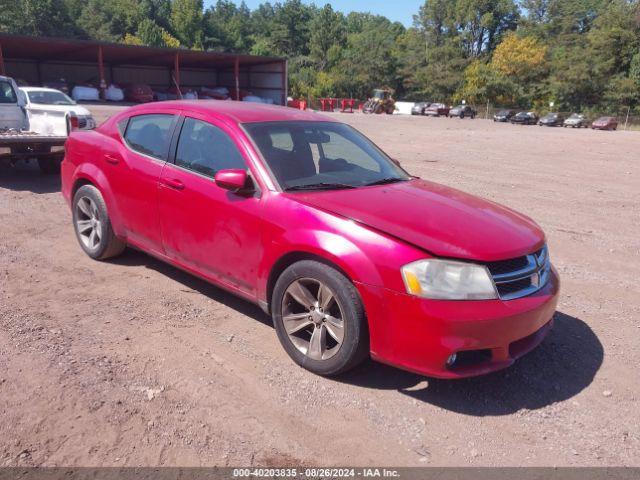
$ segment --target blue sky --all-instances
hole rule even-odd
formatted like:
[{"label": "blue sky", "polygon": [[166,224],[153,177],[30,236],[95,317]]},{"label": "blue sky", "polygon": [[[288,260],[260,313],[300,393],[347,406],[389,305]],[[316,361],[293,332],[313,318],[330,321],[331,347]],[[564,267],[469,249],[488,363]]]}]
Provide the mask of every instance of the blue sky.
[{"label": "blue sky", "polygon": [[[312,1],[302,0],[308,4],[314,3],[320,7],[329,2],[334,9],[347,13],[354,11],[368,12],[385,16],[393,21],[399,21],[406,26],[412,26],[412,16],[418,13],[419,8],[424,2],[420,0],[350,0],[332,1],[322,0]],[[256,8],[260,4],[267,0],[245,0],[246,4],[252,9]],[[205,0],[205,7],[215,3],[216,0]],[[242,0],[235,0],[235,4],[239,4]],[[276,3],[278,0],[271,0],[271,3]]]}]

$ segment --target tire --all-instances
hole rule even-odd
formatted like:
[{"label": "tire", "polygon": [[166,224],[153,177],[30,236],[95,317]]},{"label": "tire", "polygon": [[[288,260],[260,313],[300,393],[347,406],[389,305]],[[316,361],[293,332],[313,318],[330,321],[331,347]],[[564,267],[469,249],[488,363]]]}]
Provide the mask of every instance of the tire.
[{"label": "tire", "polygon": [[117,238],[113,230],[104,200],[99,190],[94,185],[84,185],[78,189],[73,198],[72,205],[73,224],[77,239],[81,247],[89,257],[98,260],[104,260],[121,254],[126,247],[126,242]]},{"label": "tire", "polygon": [[[369,338],[367,324],[363,305],[357,290],[348,278],[334,268],[316,261],[304,260],[291,265],[281,274],[276,283],[271,301],[272,317],[278,337],[287,354],[300,366],[318,375],[333,376],[346,372],[361,363],[369,354]],[[290,292],[294,292],[301,299],[299,286],[306,288],[306,294],[302,297],[304,304],[295,299]],[[311,345],[314,341],[314,334],[317,341],[324,343],[323,348],[312,349]],[[335,320],[341,316],[341,322],[330,322],[321,318],[328,313]],[[320,308],[323,298],[331,298],[324,310]],[[324,296],[320,293],[321,288],[331,293],[330,297]],[[314,301],[315,308],[309,308],[310,301]],[[342,343],[336,340],[342,335]],[[341,330],[335,326],[342,324]],[[287,322],[286,317],[292,318]]]},{"label": "tire", "polygon": [[464,119],[465,115],[464,112],[461,112],[460,115],[460,119]]},{"label": "tire", "polygon": [[49,175],[58,174],[60,173],[60,168],[61,160],[57,158],[51,158],[45,157],[43,158],[37,158],[38,165],[42,173]]}]

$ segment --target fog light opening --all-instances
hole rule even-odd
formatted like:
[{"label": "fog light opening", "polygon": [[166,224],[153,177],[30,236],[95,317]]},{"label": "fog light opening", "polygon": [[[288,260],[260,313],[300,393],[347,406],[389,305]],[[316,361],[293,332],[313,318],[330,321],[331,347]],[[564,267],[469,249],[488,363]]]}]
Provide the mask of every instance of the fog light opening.
[{"label": "fog light opening", "polygon": [[455,363],[457,359],[457,353],[452,353],[448,358],[446,362],[446,366],[448,367],[452,367]]}]

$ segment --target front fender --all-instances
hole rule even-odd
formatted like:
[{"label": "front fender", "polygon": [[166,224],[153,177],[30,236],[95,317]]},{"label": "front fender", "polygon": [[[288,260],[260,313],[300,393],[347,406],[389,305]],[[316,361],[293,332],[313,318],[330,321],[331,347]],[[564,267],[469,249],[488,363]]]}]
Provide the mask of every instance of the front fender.
[{"label": "front fender", "polygon": [[426,256],[424,252],[397,239],[384,234],[352,220],[299,203],[281,198],[273,201],[269,200],[265,209],[264,253],[259,270],[258,298],[268,302],[268,283],[272,271],[286,257],[292,254],[306,254],[319,257],[336,266],[344,272],[352,282],[385,287],[401,291],[405,290],[399,267]]}]

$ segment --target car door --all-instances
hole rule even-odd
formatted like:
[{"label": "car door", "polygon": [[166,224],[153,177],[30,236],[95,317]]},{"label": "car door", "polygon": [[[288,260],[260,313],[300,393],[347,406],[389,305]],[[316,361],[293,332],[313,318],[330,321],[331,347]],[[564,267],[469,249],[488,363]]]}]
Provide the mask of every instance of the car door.
[{"label": "car door", "polygon": [[167,159],[173,133],[178,118],[178,114],[164,113],[152,113],[132,116],[122,121],[118,126],[122,134],[122,139],[125,147],[117,151],[109,151],[104,153],[105,167],[109,181],[122,213],[128,240],[135,245],[149,251],[163,253],[158,212],[158,182],[164,165]]},{"label": "car door", "polygon": [[258,261],[261,256],[260,238],[261,230],[261,197],[257,186],[249,192],[233,192],[220,188],[214,181],[215,172],[225,169],[242,169],[250,171],[243,147],[232,139],[231,130],[222,123],[212,123],[202,118],[186,116],[181,123],[180,132],[172,149],[172,161],[167,163],[162,172],[159,191],[159,208],[163,247],[167,255],[204,276],[228,285],[251,296],[255,296]]}]

